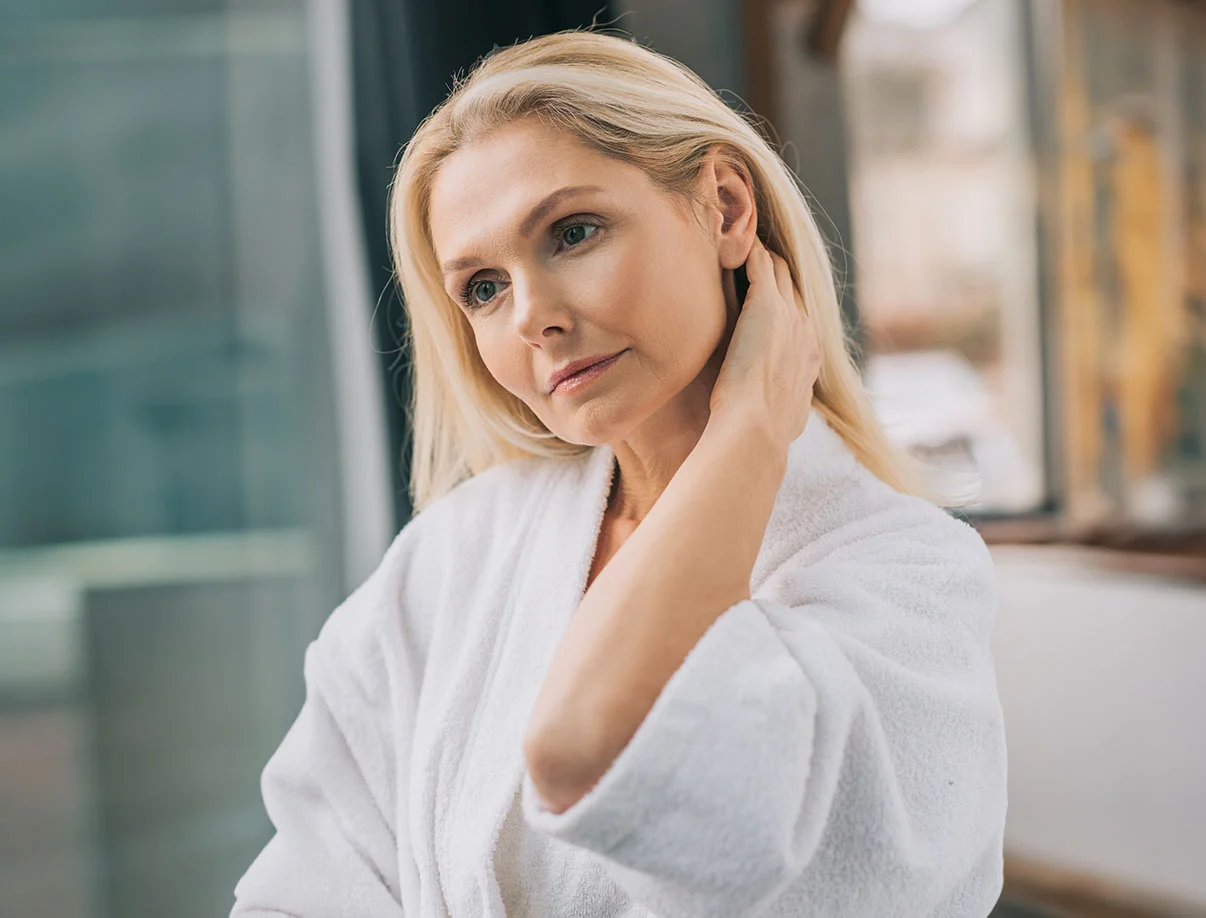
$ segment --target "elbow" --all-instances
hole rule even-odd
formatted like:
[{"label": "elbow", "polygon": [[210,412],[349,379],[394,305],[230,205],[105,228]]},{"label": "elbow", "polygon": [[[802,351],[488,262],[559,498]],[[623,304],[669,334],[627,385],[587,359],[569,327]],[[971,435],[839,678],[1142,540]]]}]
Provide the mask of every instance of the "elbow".
[{"label": "elbow", "polygon": [[572,746],[554,741],[540,734],[531,732],[524,738],[523,749],[525,765],[544,808],[556,814],[564,813],[589,792],[602,774],[588,757],[571,752]]}]

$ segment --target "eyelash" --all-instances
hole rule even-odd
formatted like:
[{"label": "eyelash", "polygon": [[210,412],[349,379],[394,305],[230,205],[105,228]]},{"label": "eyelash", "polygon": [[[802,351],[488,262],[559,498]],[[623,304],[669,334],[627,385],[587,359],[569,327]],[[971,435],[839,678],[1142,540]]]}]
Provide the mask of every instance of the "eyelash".
[{"label": "eyelash", "polygon": [[[480,303],[473,300],[472,295],[476,285],[484,281],[471,278],[462,288],[460,294],[460,301],[466,308],[471,310],[480,309],[488,306],[490,301]],[[561,239],[568,230],[581,226],[592,226],[596,228],[596,233],[592,234],[570,248],[578,248],[597,235],[597,230],[602,228],[599,222],[588,220],[576,220],[578,221],[563,224],[556,229],[556,238]]]}]

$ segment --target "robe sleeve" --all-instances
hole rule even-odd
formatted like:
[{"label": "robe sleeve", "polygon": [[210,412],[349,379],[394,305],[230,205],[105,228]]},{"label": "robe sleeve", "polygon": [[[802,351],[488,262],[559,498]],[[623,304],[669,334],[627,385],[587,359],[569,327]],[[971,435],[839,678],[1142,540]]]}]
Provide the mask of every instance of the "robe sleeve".
[{"label": "robe sleeve", "polygon": [[888,565],[840,554],[782,578],[773,598],[744,599],[721,614],[672,676],[637,731],[593,789],[562,814],[544,809],[528,771],[523,776],[523,810],[530,828],[598,854],[627,893],[662,918],[776,915],[988,915],[1001,890],[1005,796],[1005,735],[988,640],[995,615],[995,581],[990,556],[976,535],[976,543],[958,557]]},{"label": "robe sleeve", "polygon": [[381,693],[372,692],[326,657],[329,651],[321,637],[307,648],[304,665],[306,697],[300,713],[262,773],[261,786],[265,806],[276,832],[236,886],[232,918],[287,915],[299,918],[329,918],[372,915],[376,918],[402,918],[395,836],[392,826],[393,783],[389,731],[373,716],[382,706]]}]

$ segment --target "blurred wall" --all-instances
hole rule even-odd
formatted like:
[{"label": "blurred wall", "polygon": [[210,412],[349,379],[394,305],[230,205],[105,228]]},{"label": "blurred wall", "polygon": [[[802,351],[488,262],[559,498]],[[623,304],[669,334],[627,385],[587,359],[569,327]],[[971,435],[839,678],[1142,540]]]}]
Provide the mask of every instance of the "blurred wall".
[{"label": "blurred wall", "polygon": [[610,4],[613,14],[611,26],[629,32],[641,43],[678,60],[690,67],[714,89],[745,94],[745,73],[739,1],[734,0],[617,0]]},{"label": "blurred wall", "polygon": [[1206,644],[1206,592],[1200,585],[1105,569],[1079,550],[998,546],[993,549],[999,575],[1000,607],[993,646],[1005,715],[1009,757],[1009,800],[1006,851],[1124,884],[1206,904],[1206,836],[1201,829],[1206,813],[1206,670],[1202,666],[1202,649]]}]

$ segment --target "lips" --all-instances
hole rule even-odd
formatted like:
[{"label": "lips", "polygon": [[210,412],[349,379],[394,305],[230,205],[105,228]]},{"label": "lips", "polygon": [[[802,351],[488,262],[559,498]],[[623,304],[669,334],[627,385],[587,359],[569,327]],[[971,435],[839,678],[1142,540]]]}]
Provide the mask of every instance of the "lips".
[{"label": "lips", "polygon": [[572,362],[553,374],[549,382],[549,393],[553,392],[561,382],[582,371],[619,355],[622,351],[609,354],[602,354]]}]

